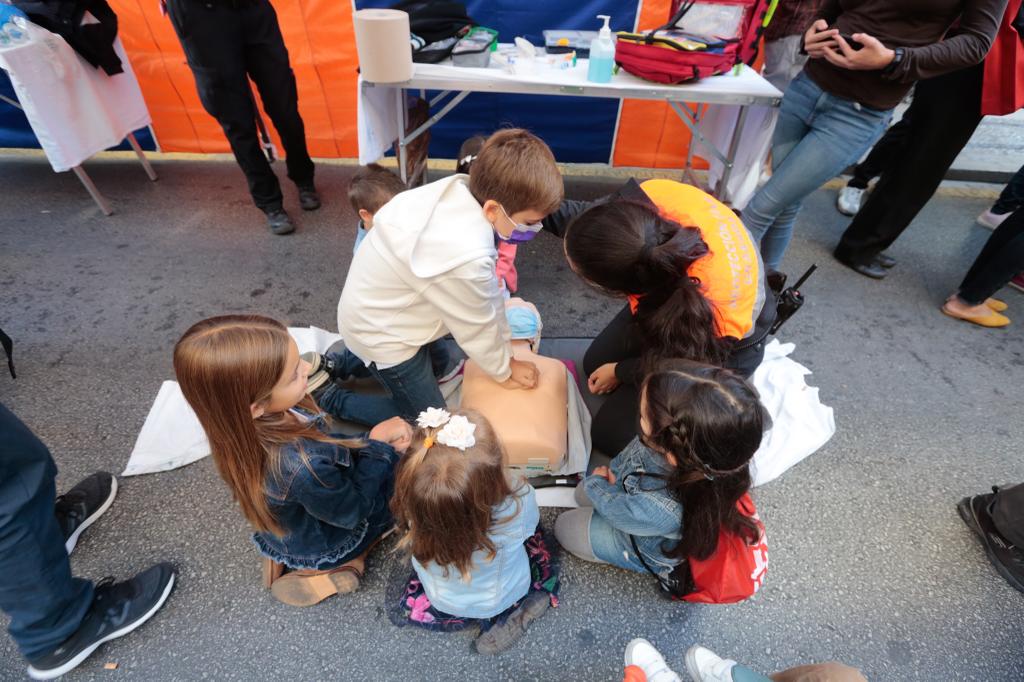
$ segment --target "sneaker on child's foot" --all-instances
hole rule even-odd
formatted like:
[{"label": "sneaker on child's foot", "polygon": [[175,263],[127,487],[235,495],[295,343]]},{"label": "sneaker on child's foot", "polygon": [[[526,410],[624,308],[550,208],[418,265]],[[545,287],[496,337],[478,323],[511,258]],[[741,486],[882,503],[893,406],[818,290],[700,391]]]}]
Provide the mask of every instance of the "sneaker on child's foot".
[{"label": "sneaker on child's foot", "polygon": [[1009,286],[1018,290],[1024,292],[1024,271],[1013,276],[1009,282]]},{"label": "sneaker on child's foot", "polygon": [[97,472],[86,478],[64,494],[57,497],[55,503],[55,515],[63,534],[67,553],[71,554],[82,532],[96,521],[110,507],[117,493],[117,480],[112,474],[105,472]]},{"label": "sneaker on child's foot", "polygon": [[733,682],[732,670],[736,665],[735,661],[728,659],[723,659],[704,647],[696,645],[688,650],[685,659],[688,672],[694,682]]},{"label": "sneaker on child's foot", "polygon": [[1005,219],[1008,218],[1011,213],[995,213],[990,209],[977,216],[976,223],[980,226],[990,230],[994,230],[998,228]]},{"label": "sneaker on child's foot", "polygon": [[172,590],[175,580],[175,570],[170,563],[159,563],[124,582],[114,583],[112,578],[107,578],[96,585],[93,603],[76,632],[53,651],[30,660],[28,675],[34,680],[48,680],[61,676],[78,666],[103,643],[123,636],[137,628],[154,615],[164,603]]},{"label": "sneaker on child's foot", "polygon": [[865,190],[849,186],[845,186],[840,191],[837,197],[837,210],[841,213],[848,216],[853,216],[857,214],[861,207]]},{"label": "sneaker on child's foot", "polygon": [[530,592],[514,612],[501,624],[493,626],[485,632],[481,633],[475,641],[476,651],[481,654],[492,655],[500,653],[512,647],[516,641],[521,638],[532,623],[546,613],[550,605],[550,598],[546,592]]},{"label": "sneaker on child's foot", "polygon": [[624,666],[632,665],[641,668],[648,682],[681,682],[679,675],[670,668],[662,655],[647,639],[637,638],[628,643],[624,655]]},{"label": "sneaker on child's foot", "polygon": [[326,355],[313,351],[301,354],[301,359],[310,365],[310,369],[307,379],[307,393],[313,395],[333,380],[336,369],[335,363]]}]

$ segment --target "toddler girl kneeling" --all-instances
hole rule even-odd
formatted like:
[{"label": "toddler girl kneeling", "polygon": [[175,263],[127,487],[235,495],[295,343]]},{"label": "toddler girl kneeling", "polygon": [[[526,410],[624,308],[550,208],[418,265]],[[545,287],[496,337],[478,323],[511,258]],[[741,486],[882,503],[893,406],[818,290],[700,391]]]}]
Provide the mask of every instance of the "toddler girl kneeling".
[{"label": "toddler girl kneeling", "polygon": [[396,625],[413,624],[434,630],[453,631],[479,624],[481,631],[475,643],[477,652],[494,655],[510,647],[549,606],[556,606],[559,581],[556,562],[538,526],[539,510],[533,488],[522,479],[512,480],[506,471],[504,451],[489,422],[480,414],[467,409],[454,414],[432,407],[418,417],[417,447],[398,465],[392,508],[399,531],[405,533],[398,544],[411,555],[415,576],[410,580],[403,573],[400,584],[389,592],[389,615]]},{"label": "toddler girl kneeling", "polygon": [[196,414],[208,438],[214,462],[246,518],[256,530],[253,539],[264,558],[264,581],[276,598],[291,605],[310,606],[334,594],[354,591],[359,585],[367,553],[394,524],[389,509],[398,454],[411,444],[412,426],[397,418],[376,425],[365,438],[345,437],[333,429],[313,399],[306,394],[309,365],[300,358],[296,344],[281,323],[262,316],[230,315],[201,321],[188,330],[174,348],[174,368],[184,396]]}]

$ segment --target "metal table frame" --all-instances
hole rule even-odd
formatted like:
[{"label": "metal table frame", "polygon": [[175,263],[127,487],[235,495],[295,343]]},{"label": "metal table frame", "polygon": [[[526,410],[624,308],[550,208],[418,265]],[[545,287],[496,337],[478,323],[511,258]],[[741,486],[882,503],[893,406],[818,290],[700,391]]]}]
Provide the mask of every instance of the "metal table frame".
[{"label": "metal table frame", "polygon": [[[101,194],[82,166],[78,165],[71,169],[75,174],[103,213],[107,216],[111,216],[114,212],[106,198]],[[133,133],[129,133],[126,138],[140,161],[148,178],[152,181],[157,181],[158,177],[138,143]],[[0,95],[0,100],[22,111],[20,103],[4,95]]]},{"label": "metal table frame", "polygon": [[[363,81],[363,88],[387,87],[394,88],[398,106],[398,164],[402,180],[408,182],[406,163],[408,145],[443,118],[472,92],[588,97],[666,101],[691,132],[683,174],[693,180],[692,165],[695,141],[725,165],[722,176],[714,189],[716,195],[723,196],[733,169],[737,149],[750,106],[755,105],[778,107],[781,101],[781,94],[769,96],[764,95],[698,91],[687,85],[672,86],[649,83],[647,87],[624,89],[610,85],[589,83],[584,86],[499,80],[461,79],[455,71],[450,77],[417,74],[409,81],[397,84],[377,84]],[[704,104],[733,104],[741,107],[733,134],[726,150],[719,149],[700,132],[702,109]],[[441,106],[427,121],[411,132],[407,130],[407,109],[405,102],[406,90],[419,90],[426,100],[426,91],[440,91],[428,101],[431,109]],[[685,104],[698,104],[693,112]],[[730,78],[729,74],[714,78]]]}]

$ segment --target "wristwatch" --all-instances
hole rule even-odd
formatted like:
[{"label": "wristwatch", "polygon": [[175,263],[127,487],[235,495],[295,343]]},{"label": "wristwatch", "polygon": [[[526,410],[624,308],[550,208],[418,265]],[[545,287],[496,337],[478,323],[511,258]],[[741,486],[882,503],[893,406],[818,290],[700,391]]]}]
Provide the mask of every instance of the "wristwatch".
[{"label": "wristwatch", "polygon": [[882,71],[883,74],[890,74],[896,71],[896,70],[905,58],[905,50],[901,47],[897,47],[893,49],[894,55],[892,60]]}]

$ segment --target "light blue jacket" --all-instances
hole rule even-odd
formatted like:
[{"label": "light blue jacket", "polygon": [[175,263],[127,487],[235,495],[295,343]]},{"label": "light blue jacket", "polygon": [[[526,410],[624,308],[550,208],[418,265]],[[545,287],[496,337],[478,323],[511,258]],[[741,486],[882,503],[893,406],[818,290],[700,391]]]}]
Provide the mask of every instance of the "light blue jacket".
[{"label": "light blue jacket", "polygon": [[[594,506],[594,510],[619,532],[634,536],[641,554],[653,570],[666,575],[682,561],[666,556],[665,549],[671,550],[681,537],[683,508],[666,490],[665,481],[660,477],[669,475],[670,468],[664,457],[649,449],[636,438],[610,462],[609,466],[617,481],[611,485],[604,477],[589,475],[583,482],[585,492]],[[624,545],[630,546],[627,537]]]},{"label": "light blue jacket", "polygon": [[525,483],[512,496],[493,509],[494,522],[488,534],[496,549],[496,555],[488,561],[486,551],[479,550],[473,554],[471,573],[466,580],[455,567],[449,567],[445,577],[445,568],[431,562],[425,566],[413,558],[412,563],[432,606],[446,614],[467,618],[490,618],[499,614],[527,594],[531,581],[531,572],[524,542],[535,533],[539,522],[539,512],[534,489]]}]

